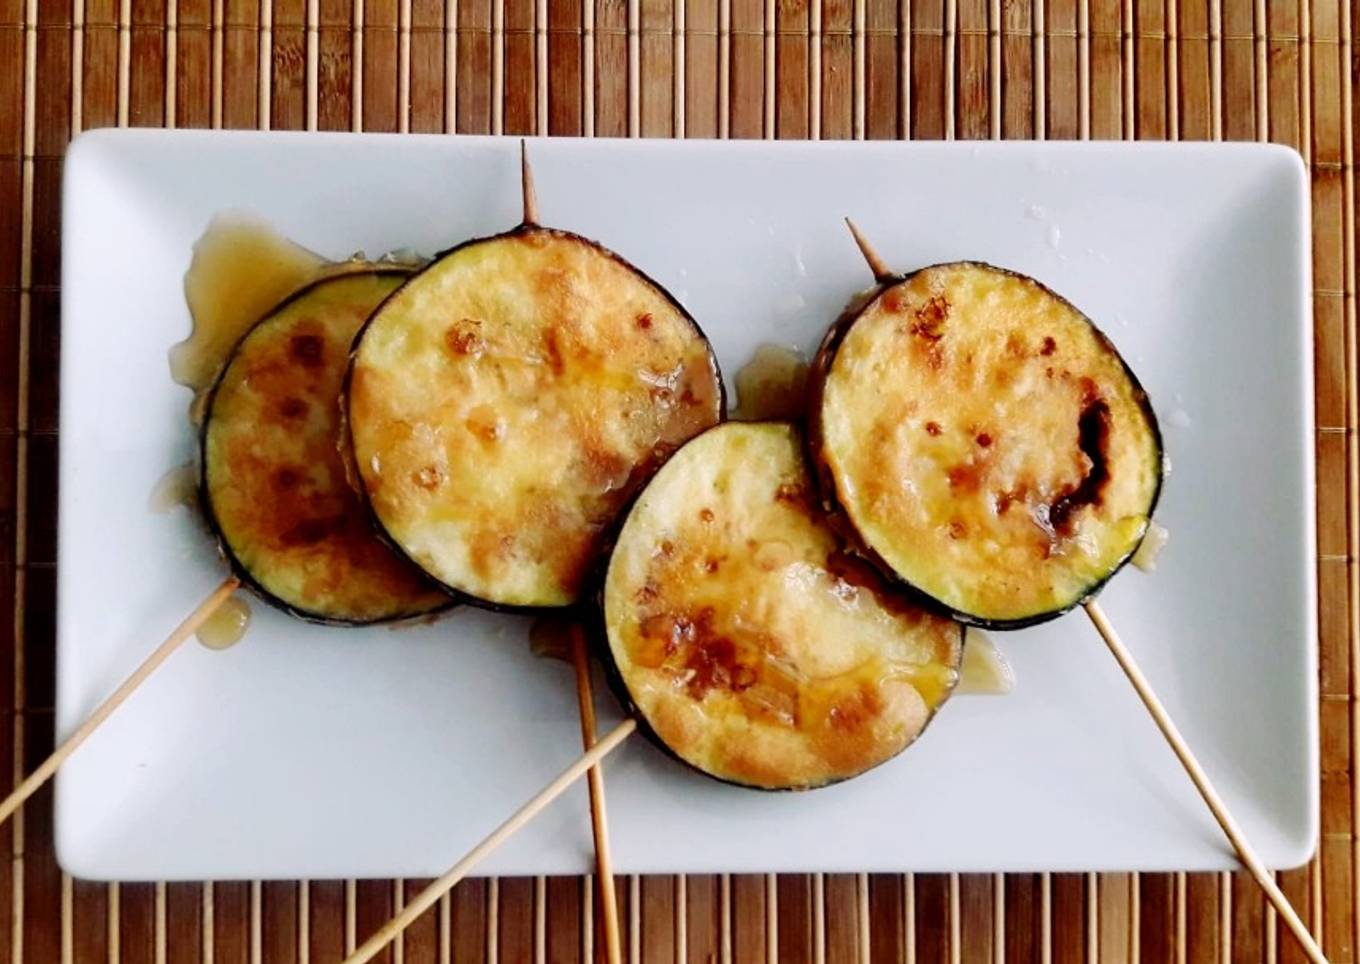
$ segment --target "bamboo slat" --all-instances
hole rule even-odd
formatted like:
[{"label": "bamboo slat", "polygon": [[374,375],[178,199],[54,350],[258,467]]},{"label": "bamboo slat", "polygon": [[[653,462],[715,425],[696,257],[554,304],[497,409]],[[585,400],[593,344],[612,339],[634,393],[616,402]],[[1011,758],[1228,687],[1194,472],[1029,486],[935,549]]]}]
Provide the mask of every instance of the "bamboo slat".
[{"label": "bamboo slat", "polygon": [[[1360,920],[1356,905],[1360,640],[1355,239],[1353,11],[1344,0],[0,0],[0,93],[0,634],[0,767],[16,781],[51,748],[60,269],[60,183],[64,145],[80,130],[113,125],[783,138],[1122,137],[1277,141],[1298,148],[1309,163],[1312,189],[1319,537],[1322,838],[1317,859],[1280,883],[1320,933],[1332,961],[1355,962]],[[1298,961],[1249,877],[1235,875],[1049,875],[700,876],[621,879],[623,925],[637,961]],[[0,836],[0,959],[12,962],[333,962],[419,889],[419,881],[100,885],[63,878],[51,847],[51,792],[40,793]],[[382,959],[395,962],[587,961],[599,948],[582,880],[466,881],[422,917]]]}]

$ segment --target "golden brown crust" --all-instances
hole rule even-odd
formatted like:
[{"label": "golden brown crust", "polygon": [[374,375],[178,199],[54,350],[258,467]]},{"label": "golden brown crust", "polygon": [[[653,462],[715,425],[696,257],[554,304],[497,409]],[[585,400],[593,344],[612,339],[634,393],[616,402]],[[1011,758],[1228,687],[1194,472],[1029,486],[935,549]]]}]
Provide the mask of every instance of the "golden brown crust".
[{"label": "golden brown crust", "polygon": [[577,236],[527,225],[505,235],[468,243],[440,258],[387,301],[364,329],[354,351],[347,403],[356,464],[374,512],[387,534],[402,550],[439,581],[475,599],[506,606],[563,606],[578,599],[607,527],[655,467],[682,442],[720,420],[721,383],[709,347],[694,323],[664,292],[611,253]]},{"label": "golden brown crust", "polygon": [[1093,592],[1129,557],[1145,531],[1162,479],[1160,441],[1146,397],[1110,343],[1075,308],[1031,279],[985,265],[961,263],[931,267],[884,287],[834,326],[813,365],[809,443],[825,497],[842,511],[869,555],[964,619],[994,625],[1018,625],[1057,615]]},{"label": "golden brown crust", "polygon": [[609,652],[621,684],[657,737],[681,759],[720,779],[765,788],[808,788],[851,777],[893,756],[916,738],[954,685],[962,650],[959,626],[917,607],[864,563],[843,553],[815,506],[796,431],[787,423],[728,423],[694,440],[672,458],[640,496],[623,526],[610,559],[603,596]]},{"label": "golden brown crust", "polygon": [[405,279],[405,272],[386,270],[351,274],[315,283],[277,308],[245,335],[214,389],[203,437],[203,482],[205,502],[229,556],[255,586],[298,615],[327,621],[365,623],[422,614],[447,605],[450,598],[378,539],[361,498],[347,485],[338,447],[341,438],[339,398],[350,341],[371,310]]}]

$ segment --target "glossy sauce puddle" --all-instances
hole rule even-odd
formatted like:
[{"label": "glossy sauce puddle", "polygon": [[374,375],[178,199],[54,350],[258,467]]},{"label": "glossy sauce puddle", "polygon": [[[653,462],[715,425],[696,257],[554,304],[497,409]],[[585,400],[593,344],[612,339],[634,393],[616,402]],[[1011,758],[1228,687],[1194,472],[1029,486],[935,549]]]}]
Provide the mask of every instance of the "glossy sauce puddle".
[{"label": "glossy sauce puddle", "polygon": [[251,608],[239,593],[229,598],[202,623],[196,634],[198,641],[206,648],[213,650],[224,650],[236,644],[244,635],[249,625],[251,617]]},{"label": "glossy sauce puddle", "polygon": [[[195,392],[188,410],[188,419],[196,433],[202,425],[210,389],[236,345],[250,327],[279,302],[326,272],[331,263],[284,237],[263,221],[242,215],[216,216],[193,247],[193,258],[184,280],[184,291],[192,322],[191,336],[169,349],[171,379]],[[240,592],[230,598],[201,625],[195,636],[204,647],[220,651],[236,644],[244,635],[252,618],[249,604]],[[166,513],[181,505],[193,506],[197,498],[198,472],[195,462],[171,468],[157,483],[147,503],[152,512]]]},{"label": "glossy sauce puddle", "polygon": [[738,404],[729,414],[732,419],[746,421],[796,419],[802,416],[805,405],[805,394],[809,365],[798,351],[783,345],[766,343],[757,347],[751,359],[737,371],[734,380]]},{"label": "glossy sauce puddle", "polygon": [[194,462],[188,462],[168,470],[157,482],[148,499],[148,508],[155,514],[167,514],[181,506],[192,507],[197,500],[198,486],[198,476],[197,467]]}]

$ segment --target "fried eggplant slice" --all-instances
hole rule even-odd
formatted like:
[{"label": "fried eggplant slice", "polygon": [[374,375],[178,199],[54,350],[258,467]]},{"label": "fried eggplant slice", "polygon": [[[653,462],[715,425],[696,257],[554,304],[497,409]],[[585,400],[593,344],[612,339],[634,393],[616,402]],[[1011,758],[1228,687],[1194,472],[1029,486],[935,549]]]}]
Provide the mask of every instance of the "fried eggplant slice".
[{"label": "fried eggplant slice", "polygon": [[346,404],[356,464],[375,517],[391,541],[435,579],[474,602],[501,608],[561,607],[575,603],[621,509],[661,462],[683,442],[720,420],[724,402],[720,377],[709,344],[693,320],[666,292],[616,255],[577,235],[527,224],[503,235],[475,240],[445,253],[390,297],[365,326],[354,347]]},{"label": "fried eggplant slice", "polygon": [[326,623],[364,624],[426,614],[451,604],[450,597],[383,542],[373,528],[363,499],[348,483],[338,444],[343,438],[339,400],[352,338],[373,309],[408,277],[407,270],[351,270],[310,285],[280,304],[243,337],[212,391],[202,435],[202,495],[207,515],[236,571],[263,596],[297,616]]},{"label": "fried eggplant slice", "polygon": [[1160,432],[1147,396],[1110,341],[1077,308],[1030,278],[981,263],[940,264],[886,283],[843,315],[826,337],[812,368],[808,441],[824,500],[855,533],[865,554],[966,622],[993,628],[1015,628],[1053,618],[1091,597],[1131,557],[1147,530],[1160,489],[1163,467]]},{"label": "fried eggplant slice", "polygon": [[808,789],[851,778],[895,756],[918,737],[957,683],[962,651],[962,626],[919,606],[911,595],[859,558],[845,553],[817,506],[799,435],[791,423],[727,423],[708,431],[678,451],[645,488],[626,518],[610,557],[602,593],[607,662],[615,688],[659,743],[684,762],[720,780],[765,789]]}]

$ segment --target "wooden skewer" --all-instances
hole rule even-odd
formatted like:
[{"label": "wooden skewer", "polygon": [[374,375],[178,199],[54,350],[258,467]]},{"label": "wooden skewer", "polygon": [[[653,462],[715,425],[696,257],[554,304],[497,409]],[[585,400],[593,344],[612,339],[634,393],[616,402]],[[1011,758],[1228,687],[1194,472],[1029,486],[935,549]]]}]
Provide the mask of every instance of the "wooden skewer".
[{"label": "wooden skewer", "polygon": [[[603,776],[601,768],[597,765],[588,770],[588,782],[599,891],[603,921],[607,964],[621,964],[621,951],[616,896],[608,834]],[[596,722],[585,634],[579,624],[571,627],[572,647],[572,661],[575,669],[582,736],[584,749],[589,751],[596,743]],[[523,223],[529,225],[537,224],[538,210],[532,168],[527,155],[527,142],[521,138],[521,172]]]},{"label": "wooden skewer", "polygon": [[[603,776],[601,768],[597,765],[588,769],[588,782],[593,836],[595,846],[599,894],[605,939],[606,964],[621,964],[621,945],[619,932],[616,896],[608,834]],[[580,625],[573,625],[570,630],[572,646],[571,658],[575,669],[582,736],[584,749],[588,751],[596,744],[596,722],[585,634]],[[522,225],[536,225],[538,220],[538,205],[532,169],[528,156],[526,140],[521,139]]]},{"label": "wooden skewer", "polygon": [[637,729],[636,721],[630,718],[623,721],[482,841],[447,872],[424,889],[395,917],[390,920],[352,954],[344,960],[343,964],[361,964],[368,961],[427,910],[446,892],[470,873],[477,864],[504,843],[591,768],[616,748]]},{"label": "wooden skewer", "polygon": [[[621,964],[622,959],[615,885],[609,839],[602,768],[598,764],[589,769],[587,775],[596,858],[598,887],[603,923],[607,964]],[[583,747],[588,751],[596,744],[596,723],[585,632],[578,624],[572,627],[572,656],[576,677]]]},{"label": "wooden skewer", "polygon": [[175,650],[201,626],[240,585],[239,580],[233,576],[223,581],[143,662],[61,745],[0,804],[0,823],[7,819],[40,787],[52,776],[59,767]]},{"label": "wooden skewer", "polygon": [[[1296,938],[1311,961],[1317,964],[1328,964],[1321,949],[1262,862],[1219,796],[1191,750],[1096,601],[1092,600],[1085,604],[1085,610],[1194,784],[1206,804],[1241,860]],[[850,219],[845,218],[849,229],[877,281],[883,283],[896,277]]]},{"label": "wooden skewer", "polygon": [[523,210],[523,225],[534,225],[538,223],[538,211],[536,194],[531,166],[528,159],[526,141],[521,138],[521,167]]},{"label": "wooden skewer", "polygon": [[871,245],[852,220],[846,216],[845,222],[862,254],[874,275],[876,282],[883,283],[894,280],[897,276]]},{"label": "wooden skewer", "polygon": [[1084,607],[1092,622],[1174,752],[1241,860],[1289,928],[1311,961],[1317,964],[1328,964],[1318,944],[1282,892],[1216,791],[1190,748],[1097,602],[1091,599]]}]

